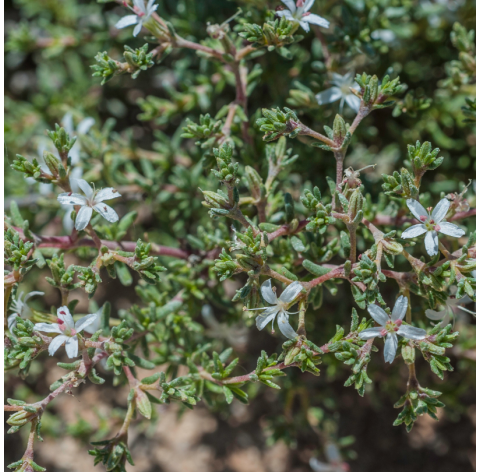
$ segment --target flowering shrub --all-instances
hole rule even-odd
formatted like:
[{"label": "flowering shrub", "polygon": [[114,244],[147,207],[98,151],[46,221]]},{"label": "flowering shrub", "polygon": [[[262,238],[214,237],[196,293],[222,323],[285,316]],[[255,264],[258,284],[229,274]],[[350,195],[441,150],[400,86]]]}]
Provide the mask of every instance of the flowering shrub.
[{"label": "flowering shrub", "polygon": [[[20,106],[7,98],[7,151],[15,153],[6,185],[10,201],[5,221],[5,369],[25,379],[33,364],[53,355],[67,372],[54,383],[39,402],[8,398],[9,434],[30,427],[25,455],[8,467],[18,471],[45,470],[34,461],[34,442],[40,437],[42,417],[55,398],[85,383],[127,385],[126,411],[121,429],[92,443],[93,462],[111,471],[122,471],[136,460],[129,451],[128,430],[136,415],[153,419],[156,405],[173,403],[192,410],[201,400],[213,408],[223,408],[235,401],[247,404],[260,385],[294,394],[310,375],[339,375],[362,396],[374,394],[379,384],[372,379],[382,370],[387,378],[399,378],[395,365],[406,365],[406,385],[396,384],[400,412],[394,422],[410,431],[424,413],[436,419],[443,405],[429,370],[442,380],[452,368],[449,349],[458,342],[452,315],[476,298],[472,134],[475,70],[474,33],[452,18],[465,16],[462,8],[429,10],[428,3],[352,1],[324,8],[324,2],[311,0],[272,2],[240,1],[237,13],[224,6],[212,14],[200,3],[132,0],[105,6],[66,1],[51,8],[22,0],[22,12],[29,20],[10,31],[7,46],[13,60],[34,52],[39,65],[40,89]],[[435,25],[447,21],[456,59],[445,51],[439,83],[420,94],[421,73],[401,51],[420,18],[430,25],[431,41],[441,41]],[[334,433],[324,443],[328,464],[311,457],[312,470],[345,470]],[[267,326],[273,336],[280,344],[255,343],[256,363],[242,357],[246,341]],[[277,420],[270,427],[273,438],[292,443],[300,427]],[[125,125],[134,101],[140,107],[139,124]],[[124,306],[117,305],[121,287],[135,287]],[[316,432],[320,427],[314,404],[307,419]],[[121,97],[99,100],[101,86]],[[297,369],[304,374],[284,382],[286,373]],[[163,97],[148,94],[161,84]],[[114,278],[118,292],[107,293]],[[49,20],[32,20],[38,12]],[[327,309],[334,297],[337,310]],[[45,122],[51,131],[41,134]]]}]

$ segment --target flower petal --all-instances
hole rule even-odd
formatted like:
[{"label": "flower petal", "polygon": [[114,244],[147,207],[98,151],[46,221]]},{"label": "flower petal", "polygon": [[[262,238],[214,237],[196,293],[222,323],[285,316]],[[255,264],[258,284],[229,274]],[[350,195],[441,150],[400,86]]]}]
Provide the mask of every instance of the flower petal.
[{"label": "flower petal", "polygon": [[303,20],[299,21],[300,26],[304,29],[305,32],[309,32],[310,30],[309,24],[306,20],[305,22],[305,18],[304,16]]},{"label": "flower petal", "polygon": [[286,303],[287,302],[292,302],[302,290],[303,288],[300,282],[296,281],[295,281],[288,286],[279,297],[279,301]]},{"label": "flower petal", "polygon": [[57,199],[61,204],[72,205],[86,205],[87,201],[86,197],[75,193],[60,193],[62,194],[58,195]]},{"label": "flower petal", "polygon": [[25,297],[23,301],[25,303],[26,301],[34,296],[43,296],[44,294],[44,292],[36,291],[31,291],[33,292],[29,292]]},{"label": "flower petal", "polygon": [[277,304],[277,297],[275,293],[273,292],[271,284],[271,279],[268,279],[262,284],[260,288],[261,294],[264,300],[269,303],[273,305]]},{"label": "flower petal", "polygon": [[374,327],[372,328],[368,328],[364,330],[359,333],[359,337],[364,340],[365,340],[380,336],[380,334],[383,329],[382,327]]},{"label": "flower petal", "polygon": [[303,20],[308,22],[309,23],[320,26],[326,28],[328,28],[330,23],[329,22],[329,21],[316,14],[312,14],[312,13],[302,18],[304,19]]},{"label": "flower petal", "polygon": [[400,296],[396,301],[392,313],[392,321],[401,320],[403,319],[406,313],[408,306],[408,298],[404,296]]},{"label": "flower petal", "polygon": [[438,252],[438,236],[436,231],[428,231],[426,234],[425,241],[425,245],[427,253],[431,256],[435,256]]},{"label": "flower petal", "polygon": [[63,306],[57,309],[57,317],[66,323],[69,328],[74,328],[75,324],[72,316],[67,306]]},{"label": "flower petal", "polygon": [[121,195],[116,189],[112,188],[105,188],[100,190],[99,190],[95,196],[95,201],[96,203],[120,197]]},{"label": "flower petal", "polygon": [[343,95],[341,89],[337,87],[332,87],[328,89],[321,92],[316,95],[316,99],[317,99],[319,105],[322,105],[334,102],[340,99]]},{"label": "flower petal", "polygon": [[406,203],[408,207],[414,216],[420,221],[421,221],[419,217],[424,216],[428,217],[429,216],[427,212],[423,206],[417,201],[413,199],[408,199]]},{"label": "flower petal", "polygon": [[299,23],[299,21],[293,17],[292,13],[288,10],[282,10],[280,11],[276,11],[276,15],[280,17],[285,17],[287,20]]},{"label": "flower petal", "polygon": [[289,9],[292,12],[296,11],[296,6],[294,0],[281,0]]},{"label": "flower petal", "polygon": [[373,304],[370,304],[367,309],[371,316],[376,322],[382,326],[385,326],[386,322],[389,320],[389,316],[387,314],[382,308],[377,305]]},{"label": "flower petal", "polygon": [[304,12],[308,12],[311,8],[314,3],[315,0],[306,0],[303,7],[302,7]]},{"label": "flower petal", "polygon": [[146,7],[144,1],[145,0],[133,0],[134,5],[134,9],[136,7],[139,11],[146,12]]},{"label": "flower petal", "polygon": [[34,330],[40,331],[48,333],[55,333],[62,334],[62,332],[60,329],[58,324],[42,323],[38,323],[34,325]]},{"label": "flower petal", "polygon": [[448,309],[437,311],[431,309],[427,309],[425,313],[426,317],[434,321],[437,321],[442,320],[445,316],[449,315]]},{"label": "flower petal", "polygon": [[80,332],[90,325],[96,321],[98,315],[99,314],[95,313],[94,314],[90,314],[83,317],[78,320],[75,324],[75,329],[77,333]]},{"label": "flower petal", "polygon": [[289,318],[287,314],[285,312],[281,311],[278,316],[278,325],[280,330],[283,335],[289,339],[294,339],[298,337],[298,335],[297,334],[289,323]]},{"label": "flower petal", "polygon": [[50,356],[53,356],[60,346],[69,340],[70,338],[64,335],[61,335],[54,338],[53,338],[49,345],[48,350]]},{"label": "flower petal", "polygon": [[361,101],[358,97],[353,94],[345,96],[345,100],[348,106],[353,110],[357,112],[359,110]]},{"label": "flower petal", "polygon": [[11,329],[16,326],[17,318],[18,317],[19,319],[19,317],[17,313],[14,313],[7,317],[7,325],[9,330],[13,330]]},{"label": "flower petal", "polygon": [[408,325],[402,325],[397,332],[397,334],[402,336],[405,338],[416,340],[420,340],[424,339],[427,335],[426,331],[420,328],[418,328]]},{"label": "flower petal", "polygon": [[87,117],[80,122],[77,128],[77,133],[82,135],[87,133],[90,129],[95,123],[95,119],[91,117]]},{"label": "flower petal", "polygon": [[314,472],[333,472],[333,466],[329,464],[322,462],[317,459],[313,457],[311,457],[309,461],[309,464],[311,468]]},{"label": "flower petal", "polygon": [[65,346],[66,351],[69,358],[74,358],[78,356],[78,340],[77,336],[74,336],[69,338]]},{"label": "flower petal", "polygon": [[445,217],[449,209],[450,205],[450,201],[443,197],[434,209],[432,213],[432,216],[435,222],[438,223],[442,221]]},{"label": "flower petal", "polygon": [[94,209],[104,217],[105,219],[111,223],[113,223],[119,220],[119,217],[115,210],[108,205],[102,202],[95,205],[94,204]]},{"label": "flower petal", "polygon": [[90,184],[86,181],[83,179],[77,179],[77,184],[87,197],[89,199],[91,199],[94,193],[94,191]]},{"label": "flower petal", "polygon": [[137,15],[127,15],[123,17],[115,24],[115,28],[120,29],[125,28],[125,27],[133,25],[137,23],[138,19]]},{"label": "flower petal", "polygon": [[89,223],[90,220],[92,215],[93,210],[91,207],[87,206],[82,206],[79,211],[76,217],[75,222],[75,228],[79,231],[83,230]]},{"label": "flower petal", "polygon": [[139,21],[139,22],[136,26],[133,31],[133,36],[136,37],[140,32],[143,26],[141,21]]},{"label": "flower petal", "polygon": [[64,116],[61,121],[62,125],[67,133],[70,134],[74,134],[73,116],[71,112],[67,112]]},{"label": "flower petal", "polygon": [[268,307],[265,312],[256,317],[256,325],[259,330],[260,330],[264,329],[267,324],[274,319],[277,314],[279,310],[277,307]]},{"label": "flower petal", "polygon": [[447,235],[458,238],[462,237],[465,233],[465,231],[456,225],[452,223],[446,222],[442,222],[440,223],[439,224],[440,228],[439,232],[440,232]]},{"label": "flower petal", "polygon": [[384,356],[385,362],[389,363],[393,362],[396,355],[396,352],[398,344],[398,340],[396,334],[392,333],[388,333],[387,335],[385,344],[384,349]]},{"label": "flower petal", "polygon": [[405,239],[409,238],[413,238],[423,234],[427,231],[424,224],[416,224],[407,229],[402,233],[401,238]]}]

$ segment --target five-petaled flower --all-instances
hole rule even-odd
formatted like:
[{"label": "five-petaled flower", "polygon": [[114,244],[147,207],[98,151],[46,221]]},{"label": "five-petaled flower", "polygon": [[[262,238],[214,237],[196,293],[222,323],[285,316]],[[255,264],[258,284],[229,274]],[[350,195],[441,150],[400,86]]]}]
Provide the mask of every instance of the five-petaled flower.
[{"label": "five-petaled flower", "polygon": [[35,324],[34,329],[40,331],[48,333],[56,333],[60,335],[52,339],[47,350],[52,357],[59,347],[65,343],[66,352],[69,358],[74,358],[78,356],[78,334],[91,324],[95,322],[98,314],[90,314],[83,317],[74,323],[73,318],[67,306],[63,306],[57,309],[57,315],[58,323],[39,323]]},{"label": "five-petaled flower", "polygon": [[466,295],[459,299],[457,299],[455,295],[457,290],[456,286],[451,286],[449,290],[450,295],[448,297],[445,303],[445,307],[441,310],[437,311],[431,309],[425,310],[426,317],[434,321],[441,321],[441,326],[445,327],[450,321],[452,317],[453,321],[457,311],[461,310],[473,315],[476,316],[476,313],[472,311],[467,309],[461,305],[473,302],[473,300]]},{"label": "five-petaled flower", "polygon": [[115,27],[120,29],[136,24],[133,32],[133,36],[136,37],[140,32],[144,23],[146,22],[157,9],[159,5],[154,5],[154,0],[149,0],[146,6],[144,0],[133,0],[134,6],[133,8],[130,7],[135,14],[131,15],[127,15],[122,18],[116,23]]},{"label": "five-petaled flower", "polygon": [[391,317],[380,307],[374,304],[368,305],[368,310],[372,318],[382,326],[365,329],[359,333],[360,338],[366,340],[376,337],[386,337],[384,352],[384,356],[385,362],[392,363],[395,357],[398,344],[397,335],[410,339],[417,340],[423,340],[427,335],[426,331],[406,324],[402,325],[402,321],[406,313],[408,306],[408,301],[407,297],[401,296],[397,299]]},{"label": "five-petaled flower", "polygon": [[118,221],[119,218],[116,212],[109,206],[102,202],[106,200],[110,200],[121,196],[119,192],[113,188],[105,188],[95,192],[90,185],[83,179],[78,179],[77,183],[80,188],[85,194],[85,196],[74,193],[63,193],[58,196],[58,201],[63,204],[73,205],[77,205],[81,206],[75,221],[75,228],[80,231],[84,229],[88,224],[91,218],[93,210],[97,211],[108,221],[112,223]]},{"label": "five-petaled flower", "polygon": [[256,319],[256,326],[261,331],[271,320],[274,332],[274,322],[277,315],[278,325],[283,335],[290,339],[295,339],[297,334],[288,322],[288,314],[293,314],[298,312],[287,312],[289,306],[303,289],[302,285],[298,282],[291,283],[278,298],[271,286],[271,279],[267,279],[260,287],[261,294],[265,301],[274,306],[270,307],[266,307],[247,310],[247,311],[264,310]]},{"label": "five-petaled flower", "polygon": [[316,98],[320,106],[323,105],[341,100],[340,105],[340,113],[342,111],[345,101],[349,107],[356,112],[358,112],[361,101],[358,97],[351,92],[351,88],[358,90],[360,89],[359,85],[354,81],[352,72],[349,72],[344,75],[333,73],[330,83],[334,86],[317,94]]},{"label": "five-petaled flower", "polygon": [[298,24],[307,32],[310,30],[309,23],[320,26],[325,28],[329,28],[329,21],[315,14],[309,12],[315,0],[297,0],[296,2],[293,0],[281,0],[288,8],[287,10],[276,11],[276,15],[285,17],[288,20]]},{"label": "five-petaled flower", "polygon": [[27,300],[34,296],[38,295],[42,296],[45,292],[33,291],[24,296],[24,292],[20,292],[16,299],[13,299],[11,309],[15,312],[7,318],[8,329],[12,330],[11,329],[16,326],[17,317],[28,318],[31,316],[31,310],[27,304]]},{"label": "five-petaled flower", "polygon": [[411,211],[415,218],[419,220],[421,224],[417,224],[404,231],[401,236],[404,239],[416,237],[426,233],[425,240],[425,245],[427,252],[430,256],[434,256],[438,253],[439,247],[438,236],[438,232],[458,238],[464,235],[465,231],[452,223],[441,221],[445,218],[450,206],[450,201],[443,197],[431,213],[432,208],[425,209],[420,203],[413,199],[407,200],[407,205]]}]

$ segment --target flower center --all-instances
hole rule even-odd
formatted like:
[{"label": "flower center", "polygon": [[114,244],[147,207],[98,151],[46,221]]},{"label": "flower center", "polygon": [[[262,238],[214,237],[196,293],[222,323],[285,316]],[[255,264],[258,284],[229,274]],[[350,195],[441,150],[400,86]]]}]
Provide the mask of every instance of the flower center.
[{"label": "flower center", "polygon": [[398,331],[402,323],[402,320],[397,320],[393,322],[394,321],[389,320],[386,324],[383,330],[382,329],[381,335],[385,336],[388,333],[394,333]]}]

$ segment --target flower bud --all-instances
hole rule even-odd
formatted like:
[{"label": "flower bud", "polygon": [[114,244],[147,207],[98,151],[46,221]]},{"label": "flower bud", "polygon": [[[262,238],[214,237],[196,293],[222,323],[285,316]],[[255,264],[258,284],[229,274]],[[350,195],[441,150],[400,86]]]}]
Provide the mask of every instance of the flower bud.
[{"label": "flower bud", "polygon": [[135,388],[135,398],[136,406],[140,414],[149,420],[151,418],[152,410],[152,406],[146,393],[140,388]]},{"label": "flower bud", "polygon": [[260,200],[265,193],[265,190],[262,179],[259,175],[256,170],[249,166],[245,166],[245,175],[247,182],[249,188],[252,195],[255,200]]},{"label": "flower bud", "polygon": [[402,244],[399,243],[390,238],[387,238],[382,240],[383,250],[387,253],[393,255],[397,255],[402,253],[403,252],[403,248]]},{"label": "flower bud", "polygon": [[348,215],[351,222],[355,220],[360,211],[362,211],[363,203],[363,197],[361,192],[358,187],[352,194],[349,202],[348,211]]},{"label": "flower bud", "polygon": [[333,127],[333,139],[336,143],[337,145],[341,145],[343,142],[346,135],[346,124],[344,120],[341,115],[337,114],[334,120]]},{"label": "flower bud", "polygon": [[47,166],[52,174],[54,175],[58,175],[59,171],[59,167],[60,163],[56,156],[55,156],[51,153],[47,151],[44,151],[43,157]]}]

